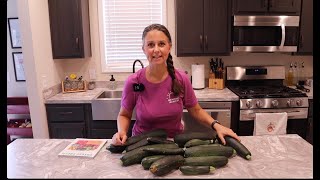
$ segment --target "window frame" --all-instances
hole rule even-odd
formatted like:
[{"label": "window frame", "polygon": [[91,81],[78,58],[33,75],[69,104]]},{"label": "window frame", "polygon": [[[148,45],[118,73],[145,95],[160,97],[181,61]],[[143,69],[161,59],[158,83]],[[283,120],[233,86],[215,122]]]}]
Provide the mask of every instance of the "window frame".
[{"label": "window frame", "polygon": [[[127,62],[119,63],[115,65],[117,66],[109,66],[106,62],[106,55],[104,47],[105,47],[105,38],[104,34],[103,9],[103,0],[98,0],[97,6],[98,12],[98,20],[99,40],[100,59],[101,67],[101,72],[104,73],[125,73],[132,72],[132,64],[128,65]],[[163,22],[160,24],[162,24],[167,27],[167,0],[160,0],[158,1],[162,1],[162,18]],[[148,65],[148,61],[143,61],[145,67]],[[133,63],[135,59],[132,59],[132,63]],[[142,41],[141,43],[141,48],[142,46]],[[142,31],[141,34],[142,36]],[[142,48],[141,51],[142,53]]]}]

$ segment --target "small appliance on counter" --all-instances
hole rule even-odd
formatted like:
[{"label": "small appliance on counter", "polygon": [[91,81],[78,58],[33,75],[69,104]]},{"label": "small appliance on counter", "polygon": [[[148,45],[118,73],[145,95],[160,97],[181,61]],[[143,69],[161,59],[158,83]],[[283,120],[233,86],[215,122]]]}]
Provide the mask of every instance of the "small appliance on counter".
[{"label": "small appliance on counter", "polygon": [[221,58],[215,58],[215,62],[211,57],[210,64],[209,82],[209,89],[223,89],[225,88],[224,77],[224,64]]},{"label": "small appliance on counter", "polygon": [[204,68],[204,64],[200,64],[196,63],[198,64],[193,64],[191,65],[192,77],[192,85],[193,89],[197,90],[204,89],[205,87],[205,77]]},{"label": "small appliance on counter", "polygon": [[65,77],[65,78],[66,79],[61,82],[62,86],[62,91],[63,93],[76,92],[80,92],[87,91],[87,84],[85,80],[84,81],[82,76],[80,76],[77,80],[77,75],[75,74],[70,74],[70,75]]}]

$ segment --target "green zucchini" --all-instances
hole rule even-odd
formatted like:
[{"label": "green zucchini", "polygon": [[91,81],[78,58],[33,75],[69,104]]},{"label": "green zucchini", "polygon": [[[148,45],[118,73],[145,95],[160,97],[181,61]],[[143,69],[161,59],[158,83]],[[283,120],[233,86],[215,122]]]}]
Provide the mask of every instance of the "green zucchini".
[{"label": "green zucchini", "polygon": [[123,144],[127,146],[135,143],[147,137],[160,137],[167,138],[167,132],[163,129],[157,129],[153,130],[146,132],[143,133],[138,135],[129,137],[125,143]]},{"label": "green zucchini", "polygon": [[121,146],[123,145],[118,146],[111,144],[105,148],[110,151],[112,153],[122,153],[126,148],[126,146]]},{"label": "green zucchini", "polygon": [[185,153],[184,156],[186,157],[205,156],[225,156],[229,158],[230,157],[237,152],[231,147],[229,146],[223,146],[212,144],[208,145],[203,145],[195,146],[188,148],[185,149]]},{"label": "green zucchini", "polygon": [[192,139],[188,141],[184,144],[184,147],[188,148],[189,147],[201,145],[212,144],[214,143],[214,140],[206,140],[196,139]]},{"label": "green zucchini", "polygon": [[174,142],[180,146],[178,147],[184,147],[185,143],[190,140],[193,139],[210,140],[216,141],[215,140],[215,135],[209,133],[201,132],[190,132],[186,133],[178,134],[174,137]]},{"label": "green zucchini", "polygon": [[126,147],[126,150],[127,152],[137,148],[140,147],[150,144],[152,144],[146,139],[149,137],[146,137],[141,140],[137,142]]},{"label": "green zucchini", "polygon": [[153,147],[160,148],[158,147],[173,148],[177,148],[179,147],[175,144],[151,144],[153,145],[148,145],[137,148],[131,151],[125,153],[120,159],[122,161],[122,165],[125,166],[127,166],[135,164],[140,164],[142,159],[145,157],[153,155],[149,152],[145,151],[142,150],[145,148],[149,147]]},{"label": "green zucchini", "polygon": [[145,170],[149,170],[150,167],[152,163],[161,158],[165,157],[165,155],[154,155],[145,157],[141,160],[141,164]]},{"label": "green zucchini", "polygon": [[147,140],[149,143],[154,144],[173,144],[174,142],[175,141],[169,140],[165,139],[167,138],[157,137],[148,137]]},{"label": "green zucchini", "polygon": [[[231,147],[235,149],[236,153],[241,157],[247,160],[250,160],[251,158],[251,152],[240,142],[234,138],[230,136],[224,136],[225,142],[226,140],[226,145]],[[219,138],[217,139],[220,140],[221,143],[221,140]]]},{"label": "green zucchini", "polygon": [[168,155],[152,163],[149,169],[151,173],[152,173],[157,176],[161,176],[165,175],[169,173],[173,170],[179,168],[182,164],[183,166],[184,161],[184,157],[180,155]]},{"label": "green zucchini", "polygon": [[184,155],[184,149],[182,148],[173,148],[169,149],[164,147],[147,147],[143,149],[143,150],[151,153],[157,155],[157,154],[160,155],[160,154],[167,155],[178,155],[176,154]]},{"label": "green zucchini", "polygon": [[182,167],[181,165],[179,169],[183,174],[188,175],[198,175],[212,173],[216,170],[215,169],[213,166],[187,166],[183,165]]},{"label": "green zucchini", "polygon": [[191,166],[212,166],[218,168],[216,167],[221,167],[225,166],[228,162],[228,158],[224,156],[202,156],[198,157],[191,157],[185,158],[185,160],[184,165]]}]

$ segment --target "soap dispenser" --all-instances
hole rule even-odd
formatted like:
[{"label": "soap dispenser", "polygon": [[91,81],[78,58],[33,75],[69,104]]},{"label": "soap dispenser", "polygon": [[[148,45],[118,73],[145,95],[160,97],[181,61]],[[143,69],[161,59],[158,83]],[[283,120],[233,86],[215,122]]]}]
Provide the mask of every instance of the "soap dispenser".
[{"label": "soap dispenser", "polygon": [[117,88],[116,86],[116,82],[112,74],[111,77],[109,84],[110,82],[109,86],[109,89],[113,90]]}]

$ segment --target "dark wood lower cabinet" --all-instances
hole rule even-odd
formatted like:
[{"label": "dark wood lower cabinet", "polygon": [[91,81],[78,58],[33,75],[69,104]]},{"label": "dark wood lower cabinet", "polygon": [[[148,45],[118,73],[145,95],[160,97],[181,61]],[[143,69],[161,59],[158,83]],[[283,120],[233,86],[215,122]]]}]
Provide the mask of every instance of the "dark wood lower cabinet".
[{"label": "dark wood lower cabinet", "polygon": [[[90,123],[90,127],[88,135],[89,138],[102,138],[111,139],[114,134],[118,131],[117,128],[117,121],[115,120],[97,120],[95,121],[91,121]],[[136,121],[132,120],[129,128],[127,136],[130,137],[132,133],[132,129],[135,122]]]},{"label": "dark wood lower cabinet", "polygon": [[85,123],[52,123],[50,126],[50,130],[51,138],[55,138],[62,139],[66,138],[69,139],[80,138],[84,138],[88,136],[86,134]]}]

